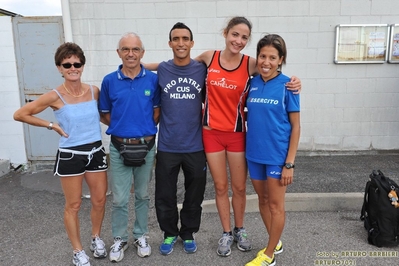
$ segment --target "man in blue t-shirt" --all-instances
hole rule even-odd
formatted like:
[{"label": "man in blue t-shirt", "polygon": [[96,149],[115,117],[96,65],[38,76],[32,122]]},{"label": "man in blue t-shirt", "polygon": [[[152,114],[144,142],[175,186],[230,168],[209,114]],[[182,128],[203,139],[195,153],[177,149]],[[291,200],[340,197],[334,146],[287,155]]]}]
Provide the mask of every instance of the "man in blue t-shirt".
[{"label": "man in blue t-shirt", "polygon": [[[206,66],[190,58],[190,51],[194,44],[192,32],[185,24],[178,22],[171,29],[169,35],[169,45],[174,55],[173,59],[159,64],[157,71],[161,90],[161,97],[162,109],[159,128],[157,158],[155,172],[156,182],[155,203],[157,218],[161,229],[164,233],[164,240],[160,246],[160,254],[167,255],[171,253],[178,236],[183,240],[184,252],[193,253],[198,249],[193,234],[199,230],[202,210],[201,205],[204,197],[207,167],[202,141],[202,127],[201,123],[202,101],[202,95],[205,83],[206,71]],[[180,212],[180,230],[178,226],[179,216],[177,205],[177,185],[180,168],[184,171],[184,185],[185,189],[183,206]]]},{"label": "man in blue t-shirt", "polygon": [[[135,220],[133,232],[134,242],[137,247],[137,254],[141,257],[148,257],[151,253],[151,248],[147,241],[149,201],[148,185],[151,179],[152,170],[155,154],[155,138],[160,111],[160,92],[157,75],[147,70],[142,66],[141,61],[144,54],[144,49],[139,36],[134,33],[127,33],[120,39],[117,52],[123,63],[117,70],[105,76],[102,82],[99,100],[99,109],[101,116],[101,121],[109,126],[105,134],[111,135],[110,154],[110,162],[111,188],[113,193],[112,216],[111,220],[114,243],[111,247],[109,257],[112,262],[120,262],[124,256],[124,252],[127,248],[128,234],[128,204],[132,185],[134,182],[135,200]],[[120,148],[126,145],[133,145],[135,144],[147,144],[149,151],[145,157],[145,163],[141,165],[136,164],[133,166],[125,165],[124,160],[120,153]]]}]

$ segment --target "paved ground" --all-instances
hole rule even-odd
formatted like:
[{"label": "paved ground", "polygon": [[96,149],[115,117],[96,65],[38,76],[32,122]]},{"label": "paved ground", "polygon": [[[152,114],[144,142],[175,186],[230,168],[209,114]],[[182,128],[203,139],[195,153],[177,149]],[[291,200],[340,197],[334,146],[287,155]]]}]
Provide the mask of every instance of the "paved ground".
[{"label": "paved ground", "polygon": [[[0,265],[72,265],[70,245],[64,229],[62,214],[64,201],[58,178],[52,176],[50,171],[43,170],[36,172],[14,172],[0,178]],[[312,211],[312,204],[310,200],[308,211],[288,211],[286,225],[282,238],[285,251],[277,257],[277,265],[397,265],[399,257],[399,248],[378,248],[367,244],[366,232],[359,218],[361,206],[344,211]],[[297,158],[294,184],[289,187],[289,195],[319,195],[319,193],[334,193],[338,195],[354,192],[362,193],[368,176],[373,169],[380,169],[388,176],[399,182],[399,152],[384,153],[375,152],[367,155],[357,154],[345,155],[331,154],[324,156],[313,156],[303,154]],[[158,247],[163,238],[157,223],[153,204],[151,200],[149,243],[153,246],[153,254],[148,258],[143,259],[138,257],[132,244],[125,254],[125,259],[117,265],[243,265],[254,257],[257,251],[265,245],[267,236],[258,212],[247,212],[245,220],[247,230],[253,242],[254,250],[246,253],[241,252],[234,246],[231,257],[223,258],[216,256],[217,241],[222,231],[217,213],[207,212],[203,214],[202,227],[196,237],[198,248],[197,254],[188,255],[183,252],[181,241],[177,242],[174,252],[166,257],[159,254]],[[89,218],[90,200],[85,198],[80,214],[82,240],[89,254],[90,223]],[[108,199],[102,236],[107,246],[112,244],[110,225],[111,194]],[[209,175],[205,197],[207,205],[212,204],[213,190],[211,177]],[[110,265],[109,259],[99,260],[91,259],[92,265]],[[253,194],[252,185],[248,182],[247,195]],[[133,221],[133,209],[129,208],[132,215],[130,225]]]}]

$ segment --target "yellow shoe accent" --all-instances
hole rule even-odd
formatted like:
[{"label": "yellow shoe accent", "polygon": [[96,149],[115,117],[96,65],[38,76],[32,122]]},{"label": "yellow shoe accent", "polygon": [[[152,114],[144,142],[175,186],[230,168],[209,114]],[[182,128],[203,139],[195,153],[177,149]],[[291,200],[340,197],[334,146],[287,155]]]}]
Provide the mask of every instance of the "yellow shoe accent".
[{"label": "yellow shoe accent", "polygon": [[279,254],[283,252],[283,245],[281,240],[280,239],[277,245],[274,250],[274,254]]},{"label": "yellow shoe accent", "polygon": [[265,254],[261,254],[254,259],[246,264],[245,266],[274,266],[276,263],[274,256],[274,254],[272,258],[270,258]]},{"label": "yellow shoe accent", "polygon": [[257,255],[258,256],[260,256],[262,253],[263,255],[266,250],[266,248],[264,248],[258,252]]},{"label": "yellow shoe accent", "polygon": [[[283,247],[282,242],[280,239],[274,251],[274,254],[279,254],[283,252]],[[257,256],[259,256],[259,255],[264,253],[266,250],[266,248],[265,248],[261,250],[257,253]]]}]

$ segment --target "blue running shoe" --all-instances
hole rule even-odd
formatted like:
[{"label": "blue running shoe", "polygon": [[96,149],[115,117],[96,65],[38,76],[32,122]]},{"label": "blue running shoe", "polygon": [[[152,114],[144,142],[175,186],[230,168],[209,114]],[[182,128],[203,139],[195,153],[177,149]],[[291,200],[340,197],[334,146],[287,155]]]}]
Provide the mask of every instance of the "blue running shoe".
[{"label": "blue running shoe", "polygon": [[163,242],[160,246],[160,253],[163,255],[168,255],[172,253],[174,245],[177,240],[177,237],[175,236],[169,236],[171,237],[166,237]]},{"label": "blue running shoe", "polygon": [[183,243],[183,247],[185,252],[189,254],[194,253],[196,252],[197,248],[197,246],[195,240],[184,240]]}]

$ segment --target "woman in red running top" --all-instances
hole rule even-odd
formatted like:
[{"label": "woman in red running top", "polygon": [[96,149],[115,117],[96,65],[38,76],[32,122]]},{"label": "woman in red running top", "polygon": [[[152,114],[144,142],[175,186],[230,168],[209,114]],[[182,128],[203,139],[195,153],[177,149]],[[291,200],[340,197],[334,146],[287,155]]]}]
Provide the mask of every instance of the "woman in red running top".
[{"label": "woman in red running top", "polygon": [[[211,174],[214,180],[216,203],[223,229],[223,233],[218,245],[217,254],[221,256],[229,256],[231,252],[231,244],[235,241],[239,250],[248,251],[253,248],[248,238],[243,224],[246,201],[246,189],[247,169],[245,157],[245,127],[244,110],[248,87],[251,76],[257,75],[256,59],[241,53],[250,39],[252,27],[251,23],[244,17],[233,17],[228,23],[223,32],[226,45],[225,49],[221,51],[206,51],[195,59],[206,64],[208,69],[206,81],[206,93],[202,123],[203,123],[203,141],[207,159]],[[226,163],[228,163],[231,181],[232,197],[232,203],[235,227],[231,231],[230,216],[230,205],[228,195],[229,184]],[[290,89],[300,91],[301,83],[298,78],[293,77],[287,85]]]}]

